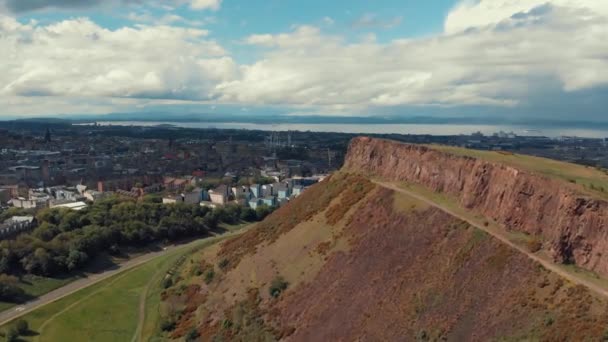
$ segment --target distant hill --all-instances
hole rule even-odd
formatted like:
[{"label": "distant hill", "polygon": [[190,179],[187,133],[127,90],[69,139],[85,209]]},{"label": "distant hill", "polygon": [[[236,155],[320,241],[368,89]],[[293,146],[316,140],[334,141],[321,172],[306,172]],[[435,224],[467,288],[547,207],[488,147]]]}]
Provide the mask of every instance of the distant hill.
[{"label": "distant hill", "polygon": [[[517,244],[506,243],[491,233],[509,223],[498,208],[490,210],[495,186],[505,183],[513,190],[504,192],[503,199],[539,194],[549,196],[541,181],[572,184],[564,188],[575,195],[577,185],[556,178],[520,179],[516,168],[425,147],[361,138],[351,142],[345,168],[309,190],[243,235],[204,251],[194,260],[167,276],[160,309],[163,314],[163,338],[175,339],[198,336],[206,341],[335,341],[442,341],[599,340],[607,336],[608,302],[605,297],[546,269],[534,260],[552,248],[551,234],[530,235],[523,233],[522,217],[511,214],[513,226],[522,230],[520,243],[531,250],[523,252]],[[471,210],[471,220],[457,217],[414,194],[414,190],[456,210],[459,200]],[[513,179],[494,179],[501,172],[508,172]],[[519,208],[527,207],[525,199],[519,198]],[[516,205],[510,205],[504,211],[517,212]],[[383,182],[394,182],[394,188],[385,186]],[[521,171],[525,177],[535,176]]]}]

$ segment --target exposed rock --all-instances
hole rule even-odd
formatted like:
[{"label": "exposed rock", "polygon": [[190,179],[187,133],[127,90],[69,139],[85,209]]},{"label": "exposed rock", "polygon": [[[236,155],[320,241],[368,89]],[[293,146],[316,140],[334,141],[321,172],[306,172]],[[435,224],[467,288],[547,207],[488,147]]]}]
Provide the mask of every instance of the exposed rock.
[{"label": "exposed rock", "polygon": [[436,192],[444,192],[458,199],[462,206],[494,219],[508,229],[542,236],[550,247],[550,251],[557,262],[574,262],[579,266],[608,276],[608,215],[608,201],[589,197],[560,180],[503,165],[469,157],[454,155],[423,146],[362,137],[354,139],[350,144],[345,163],[345,168],[392,181],[404,181],[422,185]]}]

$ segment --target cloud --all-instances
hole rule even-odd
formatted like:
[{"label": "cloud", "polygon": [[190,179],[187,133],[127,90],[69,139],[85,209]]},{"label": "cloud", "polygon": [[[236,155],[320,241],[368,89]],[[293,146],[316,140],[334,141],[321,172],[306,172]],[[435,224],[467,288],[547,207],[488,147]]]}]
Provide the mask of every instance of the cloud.
[{"label": "cloud", "polygon": [[[199,27],[176,27],[171,25],[185,24],[184,19],[171,13],[162,18],[145,18],[146,12],[136,11],[133,18],[141,24],[112,30],[106,29],[86,18],[66,20],[47,25],[32,22],[25,24],[9,17],[0,17],[0,104],[7,111],[58,111],[66,109],[95,111],[104,108],[163,101],[189,101],[250,107],[257,106],[289,107],[295,111],[339,114],[400,113],[434,113],[442,109],[449,113],[489,113],[493,115],[555,113],[580,117],[605,114],[608,94],[608,3],[588,0],[480,0],[460,2],[446,17],[443,32],[425,37],[379,41],[368,35],[359,40],[323,31],[324,24],[298,26],[287,32],[275,34],[262,33],[249,35],[241,40],[261,57],[247,64],[238,65],[224,48],[211,38],[209,32]],[[377,17],[369,17],[361,21],[371,25]]]},{"label": "cloud", "polygon": [[222,0],[192,0],[191,3],[191,8],[199,10],[208,9],[216,11],[220,9]]},{"label": "cloud", "polygon": [[[328,35],[314,27],[302,26],[289,33],[273,35],[251,35],[246,42],[269,49],[262,60],[241,67],[242,78],[219,85],[223,100],[249,103],[302,106],[322,106],[350,111],[366,111],[373,107],[410,106],[445,107],[480,106],[516,109],[539,99],[530,99],[531,94],[541,93],[543,89],[558,89],[563,94],[583,91],[608,85],[608,45],[604,44],[608,33],[608,22],[601,6],[585,6],[585,1],[573,2],[579,5],[554,5],[522,6],[534,1],[493,0],[461,4],[448,16],[445,33],[426,38],[394,40],[388,43],[379,43],[372,40],[349,42],[341,37]],[[482,21],[467,20],[474,17],[483,17]]]},{"label": "cloud", "polygon": [[237,69],[233,60],[220,45],[208,38],[208,31],[200,29],[165,26],[150,26],[142,25],[114,30],[105,29],[85,18],[67,20],[45,26],[34,23],[22,24],[9,17],[0,17],[0,50],[4,52],[0,57],[0,97],[23,97],[109,98],[207,100],[216,97],[215,84],[235,78]]},{"label": "cloud", "polygon": [[185,3],[189,4],[192,9],[199,10],[211,10],[216,11],[220,9],[222,0],[0,0],[0,9],[4,8],[6,11],[17,14],[40,10],[53,9],[83,9],[103,6],[110,7],[130,5],[132,4],[139,5],[149,5],[161,7],[167,9],[171,9],[175,5],[181,5]]},{"label": "cloud", "polygon": [[191,20],[183,17],[176,14],[170,13],[165,14],[161,16],[156,16],[146,11],[138,13],[136,12],[131,12],[125,18],[133,22],[138,23],[162,25],[178,25],[198,27],[204,26],[215,21],[215,18],[211,17],[202,18],[197,20]]},{"label": "cloud", "polygon": [[330,26],[334,24],[335,22],[335,20],[330,17],[326,16],[322,19],[323,24],[328,25],[326,26]]},{"label": "cloud", "polygon": [[608,2],[601,0],[502,0],[495,1],[488,0],[466,0],[460,2],[448,15],[444,25],[446,33],[454,33],[461,32],[467,29],[484,27],[498,24],[515,16],[515,20],[518,15],[541,8],[556,7],[584,10],[593,16],[608,16]]},{"label": "cloud", "polygon": [[107,3],[116,5],[139,2],[139,0],[112,0],[108,1],[100,0],[0,0],[0,8],[3,7],[14,13],[20,13],[50,8],[61,9],[77,9],[95,7]]},{"label": "cloud", "polygon": [[385,29],[389,29],[394,28],[398,26],[402,23],[403,19],[402,17],[396,17],[388,19],[383,19],[379,18],[374,14],[368,13],[363,15],[356,20],[352,23],[352,27],[358,29],[378,29],[376,28]]}]

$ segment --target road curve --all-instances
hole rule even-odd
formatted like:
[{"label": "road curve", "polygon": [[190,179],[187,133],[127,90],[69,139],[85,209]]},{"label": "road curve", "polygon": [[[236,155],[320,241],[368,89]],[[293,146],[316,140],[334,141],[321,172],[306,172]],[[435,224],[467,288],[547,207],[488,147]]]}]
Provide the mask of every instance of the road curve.
[{"label": "road curve", "polygon": [[608,299],[608,289],[564,270],[554,263],[544,259],[532,253],[526,249],[512,242],[504,231],[481,225],[425,197],[414,192],[409,191],[394,184],[373,180],[374,183],[385,188],[401,193],[414,198],[443,211],[487,233],[514,249],[540,264],[545,268],[576,284],[582,285],[601,296]]},{"label": "road curve", "polygon": [[[64,286],[54,290],[25,303],[4,311],[0,313],[0,326],[5,324],[34,310],[40,307],[65,297],[80,290],[95,284],[110,277],[146,263],[158,257],[177,249],[185,248],[198,242],[201,239],[181,245],[174,245],[168,246],[162,250],[148,253],[131,259],[122,263],[118,264],[116,268],[111,269],[98,273],[92,274],[84,278],[79,279]],[[204,239],[211,239],[211,236]]]}]

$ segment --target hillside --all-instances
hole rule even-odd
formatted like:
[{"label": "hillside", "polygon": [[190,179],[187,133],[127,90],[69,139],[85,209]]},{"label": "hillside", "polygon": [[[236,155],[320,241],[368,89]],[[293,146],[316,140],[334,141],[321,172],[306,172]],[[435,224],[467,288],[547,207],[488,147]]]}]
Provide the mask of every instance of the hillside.
[{"label": "hillside", "polygon": [[[163,338],[223,341],[236,340],[245,341],[410,340],[431,341],[435,340],[474,341],[503,340],[599,340],[607,333],[608,301],[550,272],[528,257],[468,223],[405,193],[383,187],[362,176],[349,171],[358,170],[369,176],[397,179],[399,174],[408,175],[398,160],[410,158],[399,149],[417,149],[408,145],[377,147],[388,142],[359,139],[352,143],[345,168],[311,189],[241,236],[205,250],[185,263],[180,272],[166,276],[167,289],[162,294]],[[447,185],[436,185],[439,190],[446,191]],[[436,175],[434,183],[442,184]]]},{"label": "hillside", "polygon": [[363,173],[369,176],[386,180],[420,185],[437,193],[441,193],[451,197],[462,207],[469,209],[495,222],[505,229],[535,236],[541,240],[556,262],[573,264],[608,277],[608,228],[608,202],[602,195],[603,183],[607,181],[606,175],[594,169],[532,157],[459,149],[447,147],[432,147],[404,144],[379,139],[357,138],[350,144],[345,168]]}]

